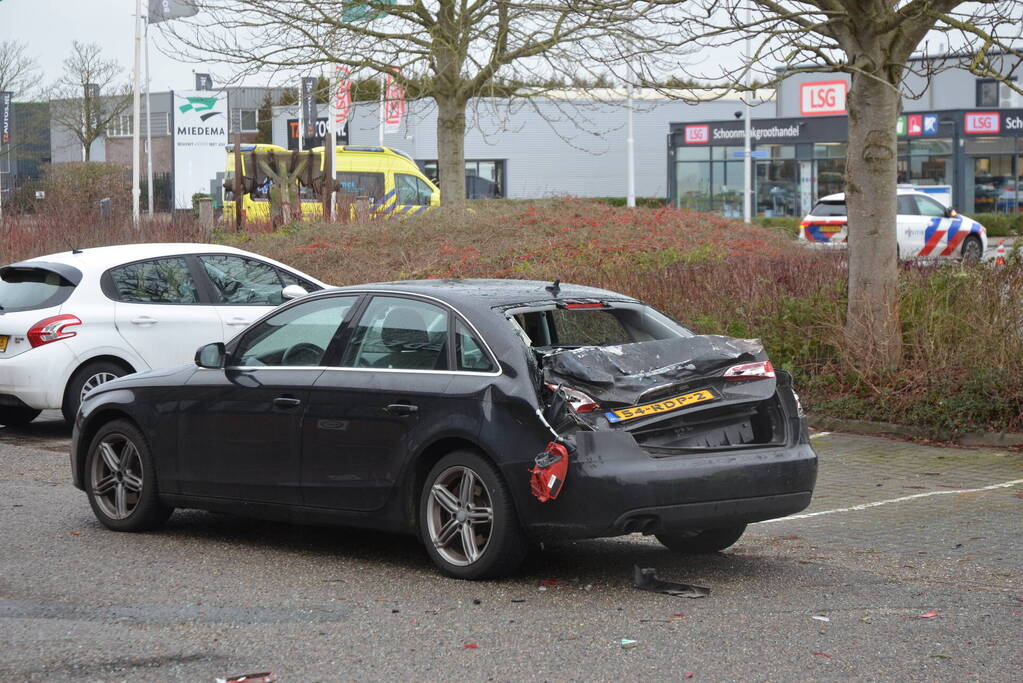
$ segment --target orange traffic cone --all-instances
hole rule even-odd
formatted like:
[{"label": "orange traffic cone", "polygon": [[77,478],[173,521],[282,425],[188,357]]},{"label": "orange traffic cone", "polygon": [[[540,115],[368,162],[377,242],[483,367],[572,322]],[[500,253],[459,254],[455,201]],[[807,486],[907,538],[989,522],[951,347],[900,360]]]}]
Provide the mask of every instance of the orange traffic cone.
[{"label": "orange traffic cone", "polygon": [[1005,258],[1005,241],[1006,240],[1002,239],[999,241],[999,245],[996,251],[996,255],[995,259],[994,264],[997,267],[1005,266],[1006,261]]}]

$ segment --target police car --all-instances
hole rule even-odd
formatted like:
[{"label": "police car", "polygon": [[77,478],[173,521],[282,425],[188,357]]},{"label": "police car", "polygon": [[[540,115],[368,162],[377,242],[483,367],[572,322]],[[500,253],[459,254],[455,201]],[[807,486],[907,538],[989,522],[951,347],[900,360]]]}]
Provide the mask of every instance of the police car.
[{"label": "police car", "polygon": [[[947,208],[927,194],[912,189],[898,188],[897,193],[897,239],[899,258],[905,260],[951,258],[973,261],[979,260],[987,248],[986,229],[976,221]],[[799,240],[821,246],[845,247],[848,241],[847,212],[844,192],[822,197],[800,224]]]}]

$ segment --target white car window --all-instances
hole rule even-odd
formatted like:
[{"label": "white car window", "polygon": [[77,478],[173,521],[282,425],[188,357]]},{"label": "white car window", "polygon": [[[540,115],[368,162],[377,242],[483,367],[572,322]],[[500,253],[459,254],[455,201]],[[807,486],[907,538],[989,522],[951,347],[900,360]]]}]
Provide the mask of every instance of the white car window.
[{"label": "white car window", "polygon": [[198,291],[184,258],[174,257],[151,260],[129,264],[115,268],[110,271],[118,296],[118,301],[130,303],[155,303],[190,304],[199,302]]},{"label": "white car window", "polygon": [[936,201],[928,197],[918,196],[914,197],[918,206],[920,215],[931,217],[945,217],[946,211],[942,205]]},{"label": "white car window", "polygon": [[246,333],[234,354],[237,366],[317,366],[321,364],[327,348],[357,298],[353,296],[324,298],[295,305],[261,322]]}]

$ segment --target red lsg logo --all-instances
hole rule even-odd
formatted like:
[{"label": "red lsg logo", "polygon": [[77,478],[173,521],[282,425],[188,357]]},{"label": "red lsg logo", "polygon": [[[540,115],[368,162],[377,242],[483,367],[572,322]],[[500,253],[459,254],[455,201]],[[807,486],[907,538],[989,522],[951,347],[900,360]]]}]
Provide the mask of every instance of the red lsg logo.
[{"label": "red lsg logo", "polygon": [[686,144],[694,144],[707,143],[709,140],[709,125],[699,125],[697,126],[686,126],[684,139]]},{"label": "red lsg logo", "polygon": [[998,133],[1000,130],[1000,113],[996,112],[974,112],[972,113],[966,113],[964,117],[964,129],[966,133]]}]

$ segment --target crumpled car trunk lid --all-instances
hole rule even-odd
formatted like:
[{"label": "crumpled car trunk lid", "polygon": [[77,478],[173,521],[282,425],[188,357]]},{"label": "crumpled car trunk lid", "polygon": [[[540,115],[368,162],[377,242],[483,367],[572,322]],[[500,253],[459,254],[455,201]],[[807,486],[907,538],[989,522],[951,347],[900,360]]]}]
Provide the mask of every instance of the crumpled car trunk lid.
[{"label": "crumpled car trunk lid", "polygon": [[713,335],[698,336],[648,341],[612,346],[589,346],[549,353],[541,362],[545,382],[549,385],[569,387],[586,393],[600,404],[600,410],[577,417],[594,430],[610,429],[630,431],[640,445],[651,451],[718,449],[780,442],[785,436],[784,420],[777,396],[778,384],[773,377],[731,382],[723,377],[725,371],[736,365],[769,360],[760,342]]}]

